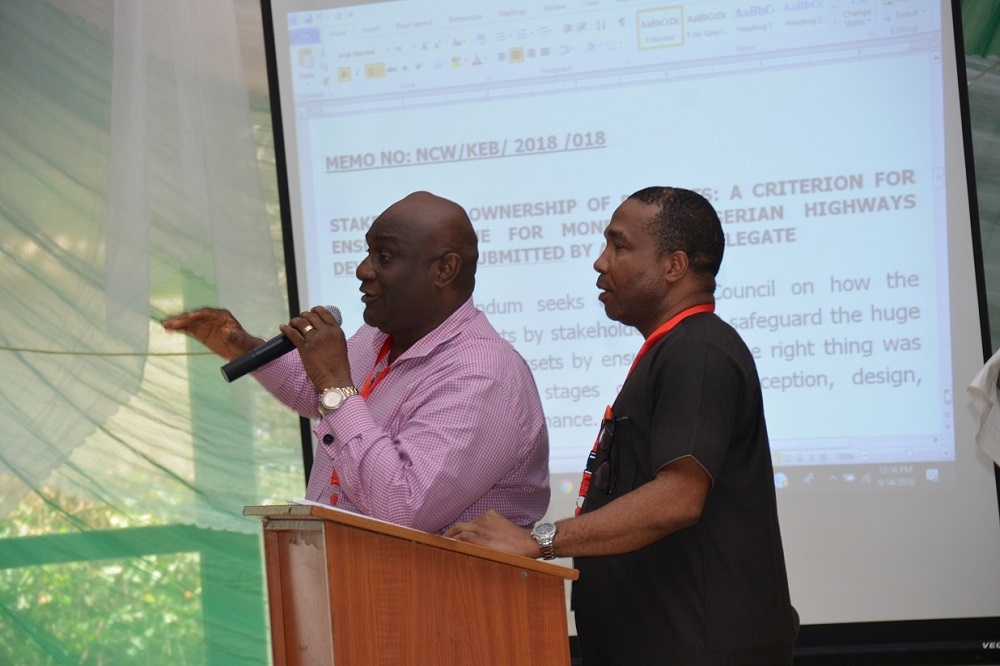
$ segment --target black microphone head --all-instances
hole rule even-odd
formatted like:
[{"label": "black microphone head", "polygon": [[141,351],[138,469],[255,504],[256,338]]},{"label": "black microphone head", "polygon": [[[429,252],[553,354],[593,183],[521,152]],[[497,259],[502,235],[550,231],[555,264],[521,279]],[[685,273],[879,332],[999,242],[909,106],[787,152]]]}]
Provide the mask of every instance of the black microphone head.
[{"label": "black microphone head", "polygon": [[329,305],[322,306],[329,311],[332,315],[336,321],[338,325],[342,325],[343,321],[342,315],[339,309],[335,306]]}]

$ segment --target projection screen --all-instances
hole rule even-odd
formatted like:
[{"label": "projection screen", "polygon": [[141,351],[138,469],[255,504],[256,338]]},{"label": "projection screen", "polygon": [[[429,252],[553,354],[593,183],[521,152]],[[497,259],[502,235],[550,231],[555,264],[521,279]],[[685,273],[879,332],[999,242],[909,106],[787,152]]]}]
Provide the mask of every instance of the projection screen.
[{"label": "projection screen", "polygon": [[597,298],[593,262],[602,248],[602,230],[622,198],[647,185],[679,186],[702,192],[718,210],[728,242],[717,291],[717,313],[739,331],[755,354],[762,380],[792,597],[804,624],[835,629],[879,623],[919,627],[924,642],[929,621],[977,620],[993,629],[1000,614],[1000,522],[993,464],[977,450],[965,388],[984,362],[976,231],[971,223],[959,80],[950,3],[928,0],[653,3],[645,0],[327,2],[263,0],[283,197],[299,305],[338,305],[349,334],[363,322],[355,269],[366,252],[364,234],[377,213],[412,191],[427,190],[456,201],[467,209],[481,242],[475,302],[531,365],[543,400],[551,439],[552,519],[571,515],[585,461],[605,405],[612,402],[642,337],[605,317]]}]

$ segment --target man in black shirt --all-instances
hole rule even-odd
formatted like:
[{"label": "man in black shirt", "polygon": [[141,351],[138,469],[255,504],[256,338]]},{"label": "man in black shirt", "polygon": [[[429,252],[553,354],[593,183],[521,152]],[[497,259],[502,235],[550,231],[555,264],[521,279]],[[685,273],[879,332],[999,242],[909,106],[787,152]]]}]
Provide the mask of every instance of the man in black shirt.
[{"label": "man in black shirt", "polygon": [[607,317],[638,329],[646,339],[614,404],[608,410],[582,482],[583,508],[578,516],[527,532],[493,513],[455,526],[445,535],[530,557],[572,556],[581,574],[573,589],[573,604],[584,664],[791,664],[799,617],[790,603],[760,384],[753,357],[734,329],[714,315],[715,279],[723,256],[724,234],[712,205],[698,194],[682,189],[654,187],[634,193],[615,211],[605,232],[607,246],[594,264]]}]

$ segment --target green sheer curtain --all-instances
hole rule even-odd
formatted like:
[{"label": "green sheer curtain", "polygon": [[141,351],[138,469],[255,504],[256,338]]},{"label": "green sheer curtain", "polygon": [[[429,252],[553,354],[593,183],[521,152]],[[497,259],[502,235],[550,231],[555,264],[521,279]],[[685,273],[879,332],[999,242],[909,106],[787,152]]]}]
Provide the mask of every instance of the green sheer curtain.
[{"label": "green sheer curtain", "polygon": [[993,350],[1000,344],[1000,65],[1000,3],[995,0],[965,0],[961,3],[966,60],[978,203]]},{"label": "green sheer curtain", "polygon": [[[219,361],[182,337],[165,335],[157,322],[168,314],[199,305],[220,304],[233,310],[251,329],[268,336],[287,318],[268,101],[264,81],[260,17],[256,0],[118,0],[3,0],[0,4],[0,530],[0,664],[228,664],[269,662],[259,525],[240,516],[242,505],[278,502],[303,495],[298,421],[248,380],[229,387],[220,380]],[[1000,325],[1000,92],[998,2],[962,2],[981,223],[991,320]]]}]

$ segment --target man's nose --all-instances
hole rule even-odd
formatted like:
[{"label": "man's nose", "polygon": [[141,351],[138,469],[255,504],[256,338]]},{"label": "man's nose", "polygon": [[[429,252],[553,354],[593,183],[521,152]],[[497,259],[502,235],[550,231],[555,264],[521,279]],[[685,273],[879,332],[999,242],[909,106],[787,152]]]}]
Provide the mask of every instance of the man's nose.
[{"label": "man's nose", "polygon": [[372,267],[372,262],[369,254],[357,265],[356,274],[357,279],[363,281],[370,280],[375,278],[375,272]]}]

